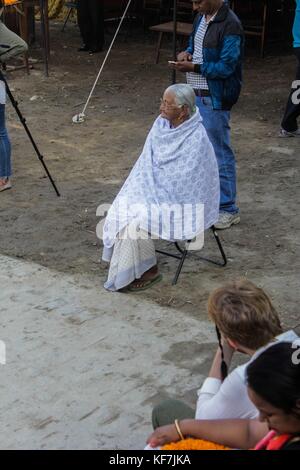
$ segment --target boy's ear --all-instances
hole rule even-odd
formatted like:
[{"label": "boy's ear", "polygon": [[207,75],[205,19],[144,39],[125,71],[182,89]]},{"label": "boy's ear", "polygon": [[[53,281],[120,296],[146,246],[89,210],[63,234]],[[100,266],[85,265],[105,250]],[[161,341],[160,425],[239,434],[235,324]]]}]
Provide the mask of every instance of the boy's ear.
[{"label": "boy's ear", "polygon": [[226,336],[226,340],[232,349],[237,350],[238,348],[238,346],[236,342],[227,337]]}]

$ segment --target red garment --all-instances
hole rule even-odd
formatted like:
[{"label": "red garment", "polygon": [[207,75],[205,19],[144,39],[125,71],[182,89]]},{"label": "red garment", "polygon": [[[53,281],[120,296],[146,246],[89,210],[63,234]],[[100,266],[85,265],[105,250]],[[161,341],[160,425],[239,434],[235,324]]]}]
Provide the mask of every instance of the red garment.
[{"label": "red garment", "polygon": [[289,434],[285,434],[279,435],[274,431],[270,431],[262,440],[257,443],[254,449],[255,450],[280,450],[293,436]]}]

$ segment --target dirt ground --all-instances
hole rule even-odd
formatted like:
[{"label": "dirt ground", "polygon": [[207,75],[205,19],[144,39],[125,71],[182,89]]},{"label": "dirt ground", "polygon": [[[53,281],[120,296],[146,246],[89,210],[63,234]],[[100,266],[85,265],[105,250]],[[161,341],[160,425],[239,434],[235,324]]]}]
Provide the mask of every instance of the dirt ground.
[{"label": "dirt ground", "polygon": [[[70,23],[65,32],[61,33],[61,23],[51,22],[51,47],[50,76],[45,79],[42,63],[35,64],[28,77],[23,69],[7,73],[9,84],[61,193],[61,197],[57,198],[11,105],[7,106],[7,121],[13,147],[13,164],[14,168],[13,189],[0,195],[0,254],[29,260],[62,272],[87,274],[102,287],[107,271],[106,265],[99,262],[101,254],[101,243],[95,235],[97,205],[112,201],[140,153],[147,133],[158,111],[159,98],[170,81],[170,73],[166,65],[172,49],[162,53],[160,63],[154,64],[156,37],[144,32],[139,28],[119,37],[88,109],[86,123],[72,124],[72,116],[81,112],[105,53],[92,56],[76,52],[80,42],[78,28]],[[192,317],[205,318],[205,306],[209,292],[226,280],[239,276],[246,276],[269,291],[283,317],[286,328],[299,324],[298,298],[299,284],[299,156],[300,142],[296,139],[278,139],[277,134],[280,120],[295,71],[295,60],[291,54],[279,54],[275,50],[263,60],[252,53],[245,58],[244,87],[239,101],[232,111],[232,141],[238,164],[238,190],[241,224],[219,234],[229,259],[227,268],[221,268],[199,261],[194,255],[187,259],[177,286],[170,286],[177,261],[160,256],[159,265],[164,277],[163,282],[142,293],[132,294],[179,310]],[[207,233],[204,252],[214,257],[217,253],[213,241]],[[32,57],[38,57],[40,53],[37,48],[32,48]],[[112,32],[111,27],[107,37],[108,43]]]}]

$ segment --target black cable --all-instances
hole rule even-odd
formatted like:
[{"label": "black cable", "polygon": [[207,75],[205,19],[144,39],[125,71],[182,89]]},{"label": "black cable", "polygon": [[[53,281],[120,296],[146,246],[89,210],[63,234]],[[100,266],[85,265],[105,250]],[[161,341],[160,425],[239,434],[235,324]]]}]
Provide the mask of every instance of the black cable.
[{"label": "black cable", "polygon": [[228,367],[225,361],[224,355],[224,351],[222,343],[222,339],[221,334],[219,329],[216,324],[216,327],[215,325],[218,341],[221,352],[221,359],[222,357],[221,366],[221,375],[223,381],[227,376],[228,374]]}]

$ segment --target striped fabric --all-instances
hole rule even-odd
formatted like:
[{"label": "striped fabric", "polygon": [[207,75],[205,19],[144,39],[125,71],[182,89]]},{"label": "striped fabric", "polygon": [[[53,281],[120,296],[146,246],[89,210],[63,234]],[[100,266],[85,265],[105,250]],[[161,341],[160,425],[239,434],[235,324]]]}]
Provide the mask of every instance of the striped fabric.
[{"label": "striped fabric", "polygon": [[[214,20],[216,13],[207,23],[204,14],[199,26],[194,39],[194,50],[192,63],[196,64],[203,64],[203,45],[204,37],[206,33],[209,23]],[[208,90],[209,89],[206,78],[200,74],[192,72],[186,74],[187,83],[195,89],[204,89]]]}]

